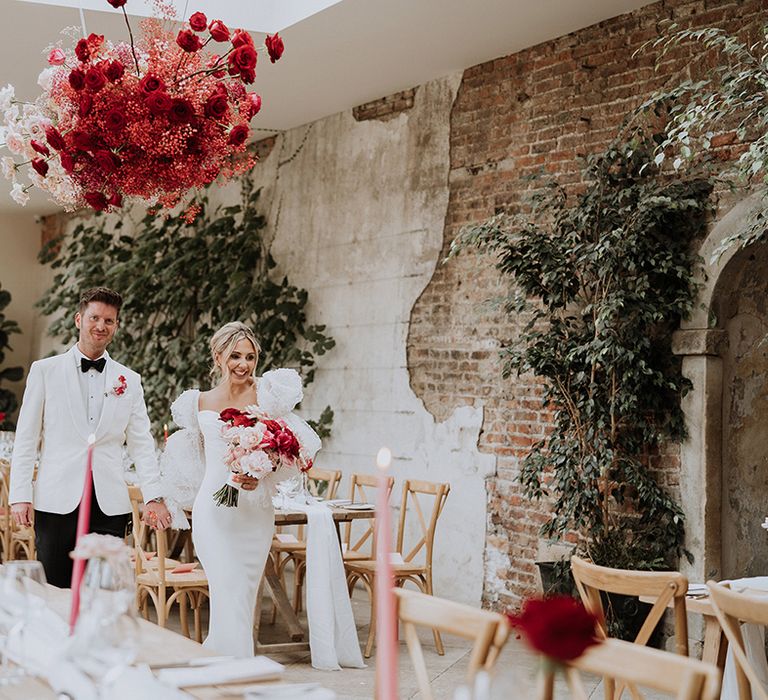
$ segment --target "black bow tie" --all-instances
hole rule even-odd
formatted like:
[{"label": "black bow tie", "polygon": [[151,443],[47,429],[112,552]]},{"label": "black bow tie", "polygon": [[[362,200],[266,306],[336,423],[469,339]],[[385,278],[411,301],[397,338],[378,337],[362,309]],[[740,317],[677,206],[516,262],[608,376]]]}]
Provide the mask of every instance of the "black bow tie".
[{"label": "black bow tie", "polygon": [[103,371],[106,363],[106,358],[104,357],[94,360],[83,357],[81,359],[81,371],[84,373],[88,371],[92,368],[97,370],[100,374]]}]

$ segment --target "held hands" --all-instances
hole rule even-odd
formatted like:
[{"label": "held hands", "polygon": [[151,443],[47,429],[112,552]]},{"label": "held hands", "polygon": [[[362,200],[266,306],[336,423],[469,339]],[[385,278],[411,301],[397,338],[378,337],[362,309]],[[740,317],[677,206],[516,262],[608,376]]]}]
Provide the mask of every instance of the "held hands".
[{"label": "held hands", "polygon": [[153,501],[145,504],[142,516],[142,520],[152,528],[158,530],[164,530],[170,527],[172,518],[165,504],[161,502]]},{"label": "held hands", "polygon": [[234,474],[231,480],[239,484],[240,484],[243,489],[248,491],[253,490],[258,486],[258,479],[248,476],[244,474]]},{"label": "held hands", "polygon": [[25,527],[30,527],[32,524],[32,514],[33,510],[32,503],[28,502],[12,503],[11,509],[12,515],[15,522],[18,526]]}]

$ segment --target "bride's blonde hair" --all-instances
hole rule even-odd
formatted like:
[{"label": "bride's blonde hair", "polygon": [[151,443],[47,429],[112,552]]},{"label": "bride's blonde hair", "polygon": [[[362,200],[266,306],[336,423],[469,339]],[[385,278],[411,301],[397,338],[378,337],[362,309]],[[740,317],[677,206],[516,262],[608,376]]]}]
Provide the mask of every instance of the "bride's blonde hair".
[{"label": "bride's blonde hair", "polygon": [[226,380],[228,376],[226,363],[238,342],[242,340],[247,340],[253,345],[256,355],[256,365],[254,365],[254,374],[261,350],[261,347],[251,329],[239,321],[227,323],[214,333],[210,341],[211,356],[213,363],[210,374],[221,382]]}]

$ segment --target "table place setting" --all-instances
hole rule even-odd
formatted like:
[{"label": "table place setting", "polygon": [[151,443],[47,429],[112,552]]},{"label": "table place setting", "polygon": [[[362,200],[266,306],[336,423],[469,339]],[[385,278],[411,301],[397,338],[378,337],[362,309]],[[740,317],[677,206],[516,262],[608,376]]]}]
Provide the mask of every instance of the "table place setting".
[{"label": "table place setting", "polygon": [[205,664],[197,663],[180,666],[161,668],[156,671],[157,678],[163,683],[178,688],[187,688],[239,682],[245,682],[267,680],[277,680],[284,672],[284,666],[264,656],[256,656],[251,658],[237,659],[221,659]]}]

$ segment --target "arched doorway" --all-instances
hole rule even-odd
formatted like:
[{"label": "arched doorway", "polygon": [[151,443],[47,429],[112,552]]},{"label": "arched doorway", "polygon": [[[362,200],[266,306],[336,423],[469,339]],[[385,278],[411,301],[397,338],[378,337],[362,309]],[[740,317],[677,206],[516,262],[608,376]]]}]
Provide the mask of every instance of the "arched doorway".
[{"label": "arched doorway", "polygon": [[768,566],[768,534],[759,527],[768,512],[768,318],[768,243],[757,243],[746,249],[733,248],[713,262],[712,255],[724,238],[744,228],[751,213],[758,204],[754,196],[736,205],[713,229],[699,250],[706,264],[701,281],[700,304],[675,337],[674,350],[683,357],[683,373],[693,381],[693,390],[682,400],[690,436],[681,448],[681,493],[687,520],[687,545],[696,559],[686,572],[692,580],[718,579],[763,574]]}]

